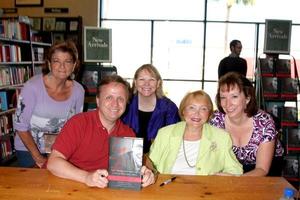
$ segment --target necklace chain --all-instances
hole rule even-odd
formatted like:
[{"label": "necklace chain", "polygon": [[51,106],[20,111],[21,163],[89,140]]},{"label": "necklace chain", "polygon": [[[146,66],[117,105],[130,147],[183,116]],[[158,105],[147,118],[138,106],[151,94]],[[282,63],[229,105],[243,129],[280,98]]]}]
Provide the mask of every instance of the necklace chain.
[{"label": "necklace chain", "polygon": [[196,162],[195,165],[191,165],[188,161],[185,150],[185,146],[184,137],[183,135],[183,151],[185,160],[187,164],[190,168],[194,168],[196,166]]}]

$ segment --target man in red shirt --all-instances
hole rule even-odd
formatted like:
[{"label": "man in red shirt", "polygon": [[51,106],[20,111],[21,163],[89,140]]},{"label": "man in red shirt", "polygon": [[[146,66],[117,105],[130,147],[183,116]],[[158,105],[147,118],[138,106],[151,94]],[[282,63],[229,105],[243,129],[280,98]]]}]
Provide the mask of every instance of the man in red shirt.
[{"label": "man in red shirt", "polygon": [[[65,125],[58,136],[52,148],[52,152],[48,160],[47,167],[53,174],[60,177],[77,181],[84,183],[89,186],[103,188],[107,187],[108,181],[108,174],[107,170],[108,166],[109,137],[114,136],[121,136],[134,137],[135,134],[131,128],[121,122],[120,117],[126,109],[126,105],[129,97],[129,85],[124,79],[116,75],[105,77],[100,83],[98,88],[96,100],[98,109],[96,110],[78,114],[71,118]],[[142,177],[142,186],[144,187],[154,183],[154,175],[151,170],[143,166],[141,170]]]}]

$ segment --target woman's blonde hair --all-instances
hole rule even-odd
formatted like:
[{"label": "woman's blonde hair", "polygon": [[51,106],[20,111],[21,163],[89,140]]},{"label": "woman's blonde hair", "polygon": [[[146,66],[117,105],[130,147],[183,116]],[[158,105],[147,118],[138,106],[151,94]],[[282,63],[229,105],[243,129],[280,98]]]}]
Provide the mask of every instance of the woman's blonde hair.
[{"label": "woman's blonde hair", "polygon": [[187,93],[183,98],[181,101],[179,108],[179,113],[181,120],[184,120],[184,117],[183,112],[187,105],[193,100],[198,100],[203,99],[207,101],[208,102],[209,112],[209,118],[210,118],[213,112],[213,105],[212,101],[210,97],[207,93],[202,90],[198,90],[196,91]]},{"label": "woman's blonde hair", "polygon": [[136,94],[137,92],[137,91],[136,87],[135,82],[138,78],[139,75],[141,71],[145,70],[153,76],[158,82],[158,88],[156,90],[156,94],[157,98],[160,98],[164,96],[163,91],[162,84],[162,80],[161,76],[156,68],[151,64],[144,64],[136,70],[133,81],[132,86],[133,94]]}]

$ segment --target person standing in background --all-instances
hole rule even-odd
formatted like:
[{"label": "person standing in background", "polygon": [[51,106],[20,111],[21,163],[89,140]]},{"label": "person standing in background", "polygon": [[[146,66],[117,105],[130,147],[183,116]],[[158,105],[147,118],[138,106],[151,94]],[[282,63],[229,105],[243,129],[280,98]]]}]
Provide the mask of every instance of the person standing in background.
[{"label": "person standing in background", "polygon": [[46,59],[46,65],[43,69],[43,74],[36,75],[26,82],[20,93],[14,123],[14,128],[16,129],[17,133],[15,137],[15,146],[18,162],[20,167],[32,167],[37,166],[41,168],[45,163],[47,159],[45,152],[44,140],[43,136],[45,132],[58,133],[68,119],[77,113],[82,112],[83,108],[84,94],[84,90],[82,86],[73,79],[79,68],[78,52],[74,43],[72,42],[65,42],[52,46],[49,50],[48,56]]},{"label": "person standing in background", "polygon": [[136,133],[138,137],[144,138],[144,153],[148,153],[152,142],[155,138],[159,129],[167,125],[173,124],[179,121],[180,119],[178,112],[178,109],[175,103],[163,95],[162,83],[162,79],[157,69],[153,65],[149,64],[143,64],[135,73],[132,87],[133,89],[133,97],[130,103],[127,107],[126,111],[122,118],[125,124],[129,125]]},{"label": "person standing in background", "polygon": [[230,55],[222,59],[219,64],[218,71],[218,78],[219,78],[228,72],[237,72],[245,76],[246,76],[247,72],[247,64],[246,60],[240,57],[240,54],[242,50],[242,46],[241,41],[237,40],[232,40],[230,43],[230,51],[231,51]]}]

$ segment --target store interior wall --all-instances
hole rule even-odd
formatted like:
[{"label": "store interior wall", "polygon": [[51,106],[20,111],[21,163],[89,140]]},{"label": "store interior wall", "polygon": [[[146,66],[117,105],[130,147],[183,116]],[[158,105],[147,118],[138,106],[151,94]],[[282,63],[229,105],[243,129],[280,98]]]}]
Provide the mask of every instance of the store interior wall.
[{"label": "store interior wall", "polygon": [[[30,7],[32,6],[24,7],[15,7],[15,0],[0,0],[0,8],[17,8],[17,13],[8,14],[4,14],[3,17],[12,17],[21,15],[26,16],[47,17],[71,17],[82,16],[84,26],[97,26],[98,22],[97,23],[98,13],[98,0],[90,0],[86,1],[80,0],[43,0],[43,7]],[[68,13],[45,13],[43,8],[68,8]]]}]

